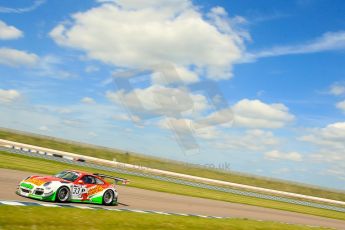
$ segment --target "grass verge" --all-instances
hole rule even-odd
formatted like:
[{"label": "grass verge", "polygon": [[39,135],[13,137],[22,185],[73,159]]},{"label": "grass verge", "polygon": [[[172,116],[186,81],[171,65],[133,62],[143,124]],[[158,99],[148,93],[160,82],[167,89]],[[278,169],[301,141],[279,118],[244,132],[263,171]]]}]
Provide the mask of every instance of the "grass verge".
[{"label": "grass verge", "polygon": [[[117,174],[119,176],[127,178],[131,180],[131,182],[128,186],[163,192],[190,196],[217,200],[238,203],[283,210],[296,212],[338,219],[345,220],[345,214],[340,212],[309,207],[262,199],[243,196],[216,191],[198,188],[166,182],[140,177]],[[55,174],[60,171],[71,168],[93,172],[96,170],[85,167],[82,167],[41,159],[30,157],[22,156],[4,152],[0,152],[0,168],[5,168],[47,174]],[[101,171],[97,172],[109,174],[109,172]]]},{"label": "grass verge", "polygon": [[319,228],[270,222],[262,221],[257,221],[242,219],[205,219],[194,217],[168,216],[153,214],[145,214],[125,212],[120,212],[100,210],[86,210],[62,208],[30,207],[23,207],[1,206],[0,211],[1,216],[0,221],[0,229],[26,229],[54,230],[63,229],[92,229],[96,230],[107,229],[126,229],[130,230],[143,229],[171,229],[175,230],[190,229],[220,229],[263,230],[275,229],[286,230],[293,230],[326,229],[324,228]]}]

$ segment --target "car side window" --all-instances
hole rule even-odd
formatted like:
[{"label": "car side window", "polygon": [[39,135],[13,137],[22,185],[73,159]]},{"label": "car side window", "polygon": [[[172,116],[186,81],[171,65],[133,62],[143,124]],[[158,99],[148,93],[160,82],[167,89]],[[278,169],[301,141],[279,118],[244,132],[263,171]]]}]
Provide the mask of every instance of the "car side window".
[{"label": "car side window", "polygon": [[82,179],[82,181],[86,184],[96,184],[96,179],[95,181],[96,178],[92,176],[86,175],[88,176],[84,176]]},{"label": "car side window", "polygon": [[88,176],[83,176],[81,180],[86,184],[88,184],[89,180],[88,181]]},{"label": "car side window", "polygon": [[97,178],[95,178],[96,182],[96,184],[101,185],[105,184],[104,183],[103,181]]}]

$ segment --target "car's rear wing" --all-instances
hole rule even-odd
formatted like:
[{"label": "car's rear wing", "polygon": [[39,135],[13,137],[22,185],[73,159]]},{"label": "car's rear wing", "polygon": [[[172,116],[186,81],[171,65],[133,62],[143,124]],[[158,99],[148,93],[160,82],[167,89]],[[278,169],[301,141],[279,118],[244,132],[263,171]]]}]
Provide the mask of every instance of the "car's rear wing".
[{"label": "car's rear wing", "polygon": [[97,173],[92,174],[100,177],[103,178],[113,179],[116,185],[117,184],[119,183],[117,182],[121,182],[123,184],[128,184],[129,182],[129,180],[128,179],[116,177],[108,175]]}]

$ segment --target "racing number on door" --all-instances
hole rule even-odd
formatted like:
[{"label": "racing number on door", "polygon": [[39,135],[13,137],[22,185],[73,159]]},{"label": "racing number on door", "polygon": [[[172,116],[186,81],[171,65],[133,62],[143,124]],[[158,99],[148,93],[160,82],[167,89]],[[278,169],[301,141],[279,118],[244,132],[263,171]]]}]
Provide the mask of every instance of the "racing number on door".
[{"label": "racing number on door", "polygon": [[85,192],[86,194],[87,189],[85,187],[81,186],[73,186],[72,191],[72,196],[74,199],[78,199],[82,198],[82,196]]},{"label": "racing number on door", "polygon": [[81,194],[82,190],[82,188],[80,187],[75,187],[77,186],[73,187],[72,195],[79,196]]},{"label": "racing number on door", "polygon": [[72,190],[72,196],[76,198],[81,198],[82,194],[86,192],[87,190],[86,188],[79,186],[74,186]]}]

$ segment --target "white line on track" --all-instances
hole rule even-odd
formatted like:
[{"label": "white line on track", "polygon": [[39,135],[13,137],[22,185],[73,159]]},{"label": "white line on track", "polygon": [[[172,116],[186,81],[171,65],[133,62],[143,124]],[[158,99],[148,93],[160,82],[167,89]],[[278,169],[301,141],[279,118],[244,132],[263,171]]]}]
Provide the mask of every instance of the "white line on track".
[{"label": "white line on track", "polygon": [[2,204],[16,206],[27,206],[23,204],[18,202],[12,201],[1,201]]},{"label": "white line on track", "polygon": [[128,209],[128,211],[140,213],[147,213],[147,212],[140,210],[132,209]]},{"label": "white line on track", "polygon": [[74,206],[74,207],[82,209],[93,209],[93,208],[86,206],[76,206],[78,205]]},{"label": "white line on track", "polygon": [[[44,203],[40,203],[41,206],[50,207],[60,207],[60,206],[53,204]],[[3,202],[2,201],[2,203],[3,203]]]},{"label": "white line on track", "polygon": [[171,215],[171,214],[157,211],[151,211],[152,213],[159,214],[167,215]]}]

